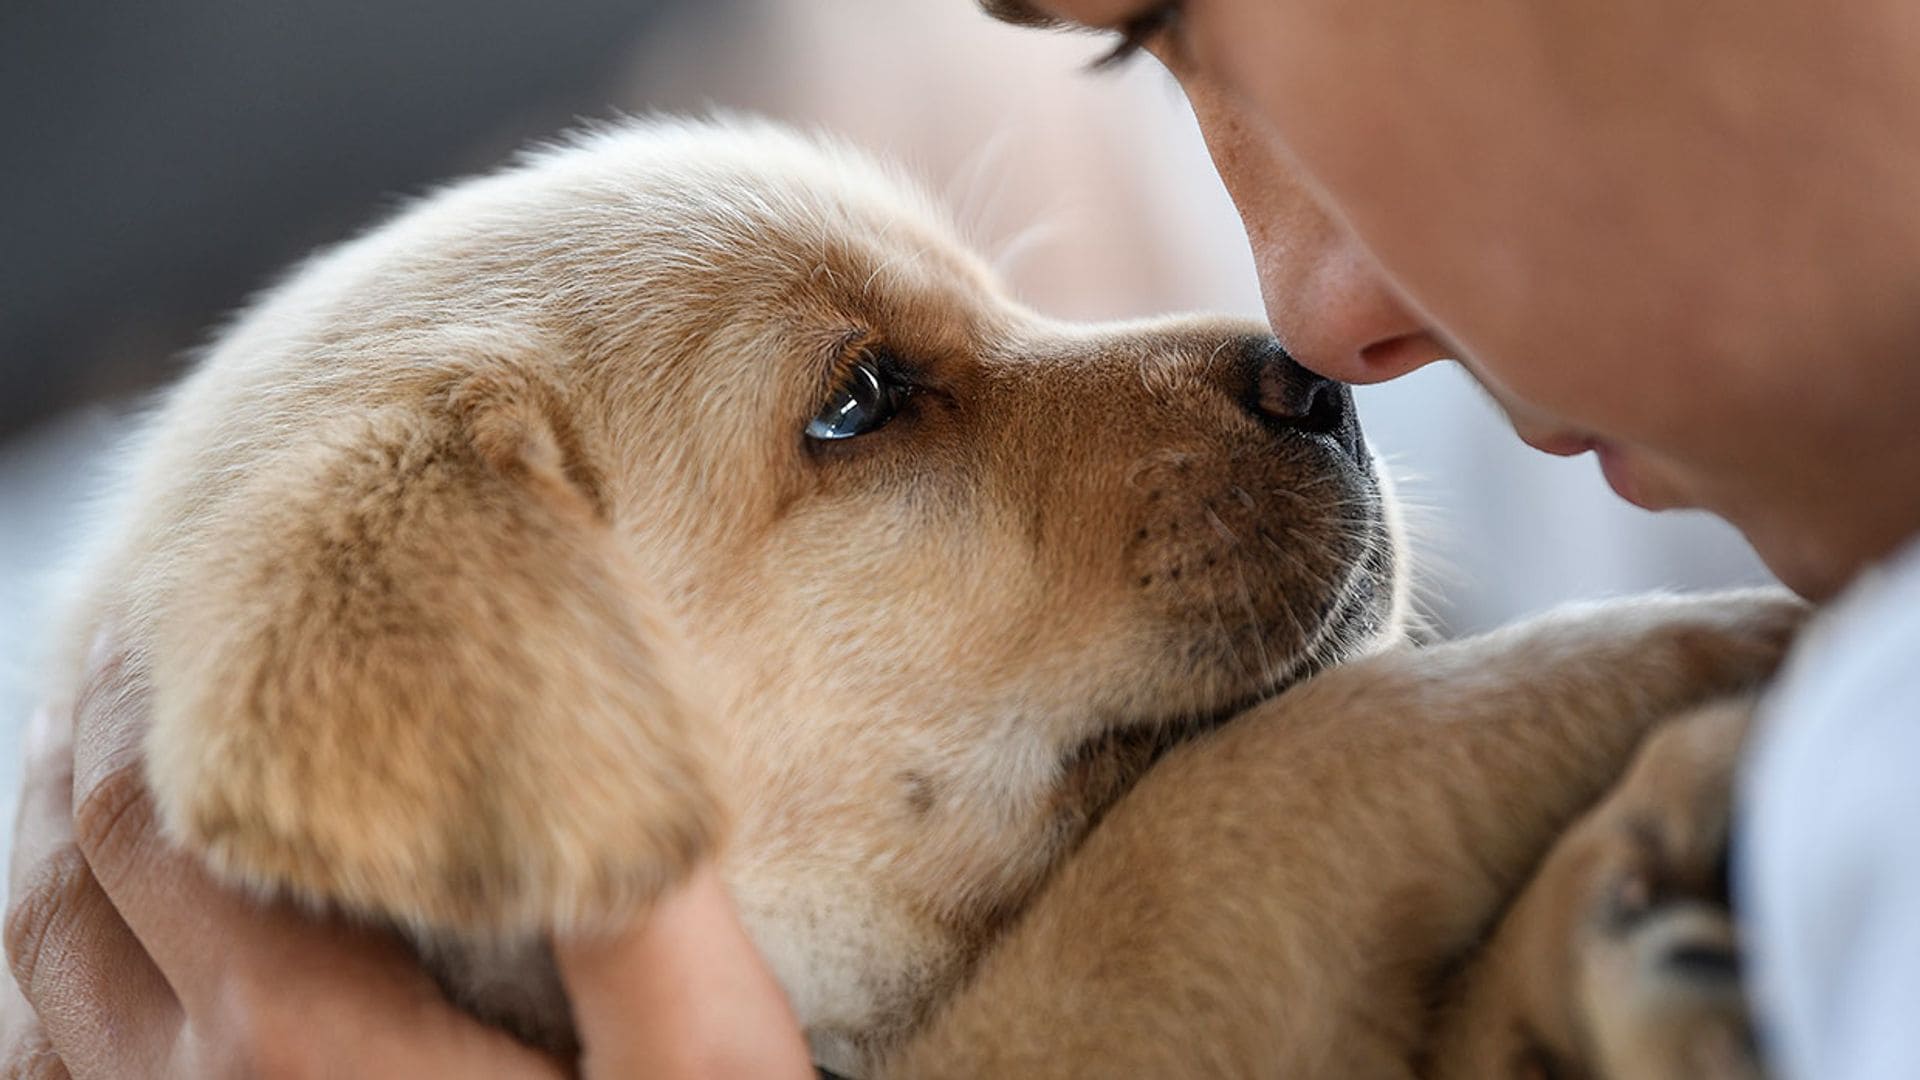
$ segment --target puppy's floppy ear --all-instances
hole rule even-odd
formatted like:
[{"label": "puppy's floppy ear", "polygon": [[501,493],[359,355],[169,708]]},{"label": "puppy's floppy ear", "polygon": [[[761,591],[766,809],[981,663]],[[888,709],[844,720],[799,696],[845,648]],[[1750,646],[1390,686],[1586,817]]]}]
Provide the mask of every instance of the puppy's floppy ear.
[{"label": "puppy's floppy ear", "polygon": [[445,397],[448,414],[462,429],[476,454],[499,475],[519,480],[529,492],[559,513],[605,518],[608,511],[601,497],[601,478],[580,446],[574,429],[569,425],[561,394],[553,386],[511,370],[470,374],[452,384]]},{"label": "puppy's floppy ear", "polygon": [[148,751],[149,779],[170,832],[231,880],[417,925],[502,936],[608,922],[645,903],[716,842],[721,823],[705,750],[712,719],[689,683],[690,664],[661,603],[615,537],[594,465],[560,392],[501,363],[460,377],[419,407],[374,409],[327,424],[318,438],[284,452],[208,509],[206,535],[158,616],[151,666],[156,711]]}]

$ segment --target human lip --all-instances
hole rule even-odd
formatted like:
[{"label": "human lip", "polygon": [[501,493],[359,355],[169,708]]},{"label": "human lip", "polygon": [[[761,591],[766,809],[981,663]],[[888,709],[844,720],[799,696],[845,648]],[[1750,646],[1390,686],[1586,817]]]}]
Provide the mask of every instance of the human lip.
[{"label": "human lip", "polygon": [[1661,510],[1676,505],[1657,497],[1620,449],[1607,441],[1577,432],[1560,430],[1554,431],[1524,430],[1519,432],[1521,439],[1535,449],[1557,456],[1570,457],[1592,451],[1610,488],[1620,497],[1631,504],[1646,510]]},{"label": "human lip", "polygon": [[1618,448],[1603,442],[1595,442],[1593,448],[1603,475],[1610,488],[1622,499],[1644,510],[1655,511],[1667,509],[1680,504],[1660,499],[1642,482],[1626,457]]},{"label": "human lip", "polygon": [[1521,431],[1520,436],[1523,441],[1533,448],[1555,456],[1572,457],[1597,447],[1597,441],[1590,437],[1571,432],[1553,432]]}]

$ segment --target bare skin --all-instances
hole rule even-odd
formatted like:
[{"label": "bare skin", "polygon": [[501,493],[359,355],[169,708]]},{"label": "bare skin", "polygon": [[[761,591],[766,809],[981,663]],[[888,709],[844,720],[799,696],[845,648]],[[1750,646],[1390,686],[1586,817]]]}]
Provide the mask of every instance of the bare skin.
[{"label": "bare skin", "polygon": [[[254,901],[214,883],[193,860],[164,841],[136,769],[145,710],[139,687],[125,686],[116,657],[96,659],[88,688],[70,715],[45,710],[35,721],[10,884],[6,948],[18,989],[0,997],[0,1037],[7,1039],[6,1076],[379,1076],[566,1077],[574,1067],[537,1053],[449,1006],[401,942]],[[716,875],[704,868],[655,905],[644,923],[613,939],[557,943],[556,951],[584,1037],[584,1076],[811,1077],[806,1051],[784,997],[747,938]]]}]

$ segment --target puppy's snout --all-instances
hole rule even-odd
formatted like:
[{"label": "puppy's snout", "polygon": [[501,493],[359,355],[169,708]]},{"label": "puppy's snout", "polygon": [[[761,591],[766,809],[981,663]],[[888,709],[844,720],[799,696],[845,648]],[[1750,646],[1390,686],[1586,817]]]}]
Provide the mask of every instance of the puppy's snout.
[{"label": "puppy's snout", "polygon": [[1359,440],[1350,391],[1345,385],[1322,377],[1298,364],[1273,338],[1254,338],[1243,345],[1243,358],[1251,377],[1245,405],[1262,423],[1307,433],[1340,436],[1343,443]]}]

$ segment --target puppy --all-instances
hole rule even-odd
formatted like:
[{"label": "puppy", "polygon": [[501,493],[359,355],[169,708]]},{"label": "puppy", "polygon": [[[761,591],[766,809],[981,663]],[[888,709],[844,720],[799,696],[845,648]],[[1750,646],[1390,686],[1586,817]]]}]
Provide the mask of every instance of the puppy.
[{"label": "puppy", "polygon": [[[1301,370],[1258,325],[1198,317],[1093,327],[1051,322],[1014,302],[912,186],[846,148],[754,124],[643,122],[590,132],[442,192],[301,267],[230,326],[144,429],[91,579],[84,624],[116,627],[154,701],[145,772],[169,834],[230,882],[393,925],[409,936],[458,1002],[562,1053],[574,1036],[543,940],[623,924],[700,857],[717,857],[748,928],[788,993],[820,1063],[844,1074],[1128,1070],[1205,1073],[1207,1058],[1154,1056],[1125,1037],[1141,1016],[1104,1010],[1107,976],[1137,977],[1152,1031],[1218,1041],[1253,1073],[1278,1069],[1265,1050],[1316,1009],[1333,1029],[1406,1005],[1396,966],[1457,954],[1656,719],[1767,671],[1793,618],[1779,600],[1751,597],[1620,605],[1457,646],[1408,651],[1403,547],[1388,484],[1364,446],[1346,390]],[[1182,935],[1162,932],[1225,875],[1252,902]],[[1328,673],[1220,728],[1220,722],[1321,670]],[[1234,995],[1230,1017],[1194,986]]]}]

